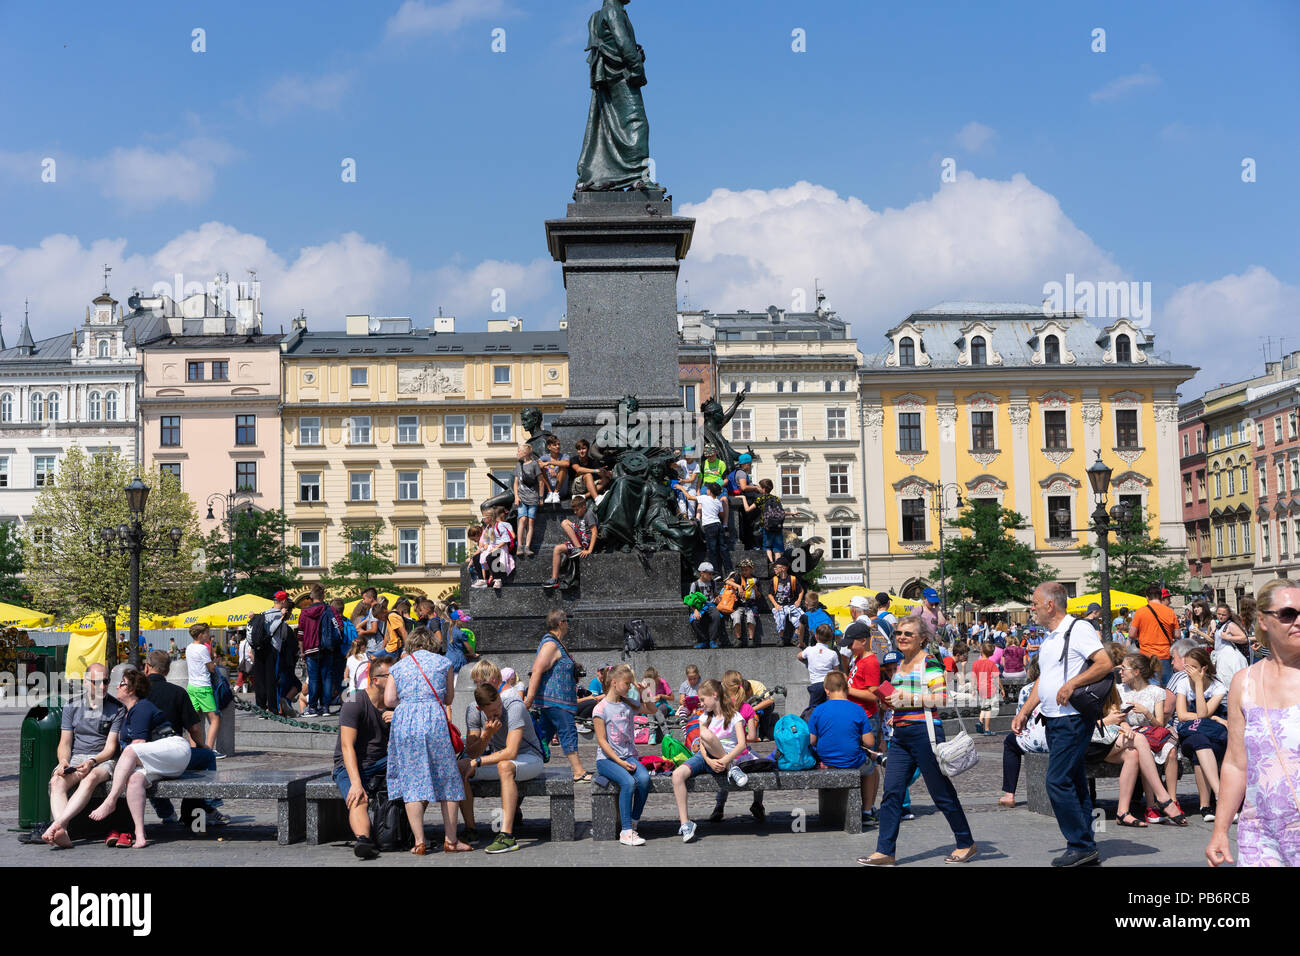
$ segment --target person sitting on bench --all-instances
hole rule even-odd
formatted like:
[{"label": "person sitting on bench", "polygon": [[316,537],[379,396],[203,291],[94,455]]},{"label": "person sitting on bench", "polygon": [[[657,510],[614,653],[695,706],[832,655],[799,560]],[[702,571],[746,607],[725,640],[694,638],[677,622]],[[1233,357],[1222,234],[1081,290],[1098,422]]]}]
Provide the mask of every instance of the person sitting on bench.
[{"label": "person sitting on bench", "polygon": [[349,824],[356,839],[353,853],[360,859],[373,859],[379,856],[379,851],[372,839],[368,807],[368,790],[376,779],[386,775],[389,729],[394,713],[383,706],[383,697],[393,659],[383,655],[369,662],[369,678],[365,689],[355,693],[343,706],[339,715],[339,737],[334,750],[333,778],[347,806]]},{"label": "person sitting on bench", "polygon": [[465,784],[465,797],[461,807],[467,830],[465,841],[470,843],[476,831],[470,779],[499,780],[502,806],[501,831],[495,841],[484,850],[489,854],[507,853],[519,848],[513,834],[519,797],[517,784],[540,776],[544,769],[544,756],[532,718],[524,702],[514,695],[503,699],[495,686],[484,683],[475,688],[474,704],[467,708],[465,750],[459,765]]},{"label": "person sitting on bench", "polygon": [[95,663],[86,668],[83,682],[86,694],[63,707],[57,764],[49,782],[50,806],[53,820],[40,836],[48,845],[66,848],[72,845],[66,829],[68,823],[87,806],[95,790],[111,777],[118,749],[118,739],[126,711],[116,699],[106,694],[107,670],[103,664]]},{"label": "person sitting on bench", "polygon": [[563,519],[561,526],[568,541],[556,545],[553,550],[552,575],[545,588],[561,587],[560,576],[562,562],[566,556],[575,559],[589,556],[595,547],[598,530],[594,509],[590,509],[587,497],[579,495],[572,498],[573,519]]}]

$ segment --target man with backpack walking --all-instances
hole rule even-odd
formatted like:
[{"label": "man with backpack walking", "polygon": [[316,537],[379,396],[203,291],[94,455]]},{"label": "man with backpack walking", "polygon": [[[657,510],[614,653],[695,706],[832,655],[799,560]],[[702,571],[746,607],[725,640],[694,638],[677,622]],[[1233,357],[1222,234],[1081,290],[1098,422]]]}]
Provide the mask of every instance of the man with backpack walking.
[{"label": "man with backpack walking", "polygon": [[311,604],[300,612],[300,623],[302,651],[306,659],[309,691],[309,705],[303,716],[326,716],[338,691],[335,683],[336,669],[335,663],[341,649],[341,623],[335,617],[333,609],[325,600],[325,592],[319,583],[310,588]]}]

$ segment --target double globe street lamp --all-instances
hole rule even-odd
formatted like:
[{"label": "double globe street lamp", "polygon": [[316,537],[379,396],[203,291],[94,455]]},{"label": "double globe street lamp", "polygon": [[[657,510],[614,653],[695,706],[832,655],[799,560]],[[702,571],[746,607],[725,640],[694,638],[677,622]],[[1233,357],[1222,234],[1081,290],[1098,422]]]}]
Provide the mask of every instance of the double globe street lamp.
[{"label": "double globe street lamp", "polygon": [[938,547],[940,559],[940,602],[942,614],[946,622],[947,614],[946,589],[946,575],[944,549],[944,529],[946,509],[945,504],[946,496],[949,491],[955,492],[954,507],[959,510],[964,506],[959,485],[955,482],[937,484],[932,490],[930,510],[934,514],[938,535]]},{"label": "double globe street lamp", "polygon": [[1121,535],[1134,517],[1132,509],[1126,502],[1107,508],[1112,469],[1103,462],[1098,450],[1096,461],[1086,469],[1086,473],[1094,498],[1095,508],[1091,515],[1092,524],[1082,529],[1071,528],[1071,512],[1063,507],[1052,513],[1058,524],[1072,533],[1081,530],[1096,533],[1101,557],[1100,576],[1100,591],[1102,610],[1102,640],[1110,640],[1112,615],[1109,567],[1109,539],[1113,524]]},{"label": "double globe street lamp", "polygon": [[254,495],[249,491],[241,489],[223,494],[218,492],[209,495],[206,501],[208,508],[205,520],[216,520],[214,506],[219,503],[222,507],[221,520],[226,523],[228,535],[228,567],[223,574],[224,580],[223,592],[227,598],[233,597],[236,587],[234,560],[234,526],[237,503],[240,498],[246,499],[251,508]]},{"label": "double globe street lamp", "polygon": [[[132,668],[140,668],[139,636],[140,588],[140,560],[143,552],[169,553],[174,557],[178,555],[183,532],[180,527],[174,526],[168,531],[171,547],[153,548],[145,547],[145,535],[142,522],[150,488],[137,476],[125,488],[131,520],[114,527],[102,527],[100,533],[104,557],[108,559],[115,554],[130,554],[130,624],[129,657]],[[114,645],[116,645],[116,622],[106,622],[106,630],[111,632]]]}]

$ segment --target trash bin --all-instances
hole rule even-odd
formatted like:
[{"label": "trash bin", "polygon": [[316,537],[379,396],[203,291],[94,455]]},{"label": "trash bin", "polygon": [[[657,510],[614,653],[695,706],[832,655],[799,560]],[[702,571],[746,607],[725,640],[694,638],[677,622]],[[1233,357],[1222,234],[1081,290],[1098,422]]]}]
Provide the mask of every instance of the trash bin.
[{"label": "trash bin", "polygon": [[19,798],[19,828],[27,829],[51,819],[48,788],[50,778],[58,762],[58,748],[61,732],[62,699],[54,698],[47,706],[32,707],[25,717],[20,731]]}]

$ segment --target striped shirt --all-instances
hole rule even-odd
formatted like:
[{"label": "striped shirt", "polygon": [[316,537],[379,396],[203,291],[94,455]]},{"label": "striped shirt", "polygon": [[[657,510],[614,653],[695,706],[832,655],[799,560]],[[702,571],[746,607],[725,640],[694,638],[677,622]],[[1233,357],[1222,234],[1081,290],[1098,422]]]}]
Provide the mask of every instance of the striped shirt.
[{"label": "striped shirt", "polygon": [[[896,691],[901,691],[904,695],[931,696],[942,702],[946,693],[945,673],[941,664],[931,658],[927,657],[922,668],[911,672],[897,671],[891,683]],[[896,726],[925,721],[925,707],[903,707],[893,711],[893,721]]]}]

